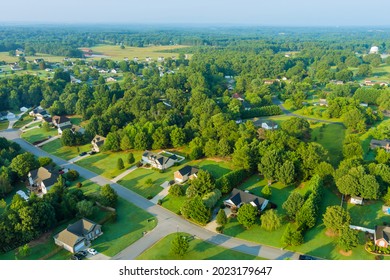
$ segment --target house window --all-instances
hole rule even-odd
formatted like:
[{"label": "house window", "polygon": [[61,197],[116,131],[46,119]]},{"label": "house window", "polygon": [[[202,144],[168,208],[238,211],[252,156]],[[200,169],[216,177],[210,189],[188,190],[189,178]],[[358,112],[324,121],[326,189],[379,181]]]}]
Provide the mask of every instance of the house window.
[{"label": "house window", "polygon": [[95,232],[96,236],[97,235],[101,232],[100,231],[98,228]]}]

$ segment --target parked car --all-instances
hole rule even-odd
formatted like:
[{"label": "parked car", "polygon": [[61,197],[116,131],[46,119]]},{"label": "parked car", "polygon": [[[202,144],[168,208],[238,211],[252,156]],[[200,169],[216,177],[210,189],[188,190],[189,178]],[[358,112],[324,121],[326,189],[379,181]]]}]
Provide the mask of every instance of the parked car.
[{"label": "parked car", "polygon": [[98,253],[95,249],[91,248],[89,248],[88,247],[87,252],[92,255],[96,255]]},{"label": "parked car", "polygon": [[91,155],[96,154],[96,151],[91,151],[90,153]]},{"label": "parked car", "polygon": [[75,255],[73,255],[69,258],[72,260],[79,260],[79,258]]},{"label": "parked car", "polygon": [[78,155],[80,156],[84,156],[88,153],[85,152],[83,152]]},{"label": "parked car", "polygon": [[86,257],[88,253],[87,252],[83,250],[84,251],[80,251],[77,253],[84,257]]}]

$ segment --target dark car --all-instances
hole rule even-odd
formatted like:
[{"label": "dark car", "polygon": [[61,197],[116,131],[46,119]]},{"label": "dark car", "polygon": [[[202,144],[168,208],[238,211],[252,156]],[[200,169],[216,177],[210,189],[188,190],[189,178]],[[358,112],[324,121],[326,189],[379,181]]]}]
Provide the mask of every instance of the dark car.
[{"label": "dark car", "polygon": [[79,254],[84,257],[86,257],[88,253],[85,251],[80,251],[76,254]]},{"label": "dark car", "polygon": [[79,258],[75,255],[73,255],[69,258],[72,260],[79,260]]},{"label": "dark car", "polygon": [[86,255],[85,255],[80,252],[77,253],[73,255],[79,260],[83,259]]},{"label": "dark car", "polygon": [[84,156],[88,153],[87,152],[83,152],[78,155],[80,156]]},{"label": "dark car", "polygon": [[299,260],[317,260],[319,259],[308,255],[300,255],[299,258]]}]

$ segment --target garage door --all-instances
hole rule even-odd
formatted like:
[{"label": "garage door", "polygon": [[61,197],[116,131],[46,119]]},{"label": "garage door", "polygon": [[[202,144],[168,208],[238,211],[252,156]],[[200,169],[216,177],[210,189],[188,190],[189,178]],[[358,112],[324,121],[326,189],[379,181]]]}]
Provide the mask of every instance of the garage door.
[{"label": "garage door", "polygon": [[84,242],[81,242],[75,246],[75,252],[77,252],[83,249],[84,247]]}]

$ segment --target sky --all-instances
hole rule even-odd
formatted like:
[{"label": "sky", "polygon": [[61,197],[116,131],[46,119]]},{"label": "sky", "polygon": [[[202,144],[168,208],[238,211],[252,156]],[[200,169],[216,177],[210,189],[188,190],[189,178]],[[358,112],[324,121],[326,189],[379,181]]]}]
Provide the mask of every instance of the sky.
[{"label": "sky", "polygon": [[390,0],[190,0],[57,0],[19,0],[15,2],[7,0],[0,5],[0,23],[66,23],[70,24],[87,23],[152,24],[189,24],[240,25],[269,26],[390,26],[390,18],[388,14],[390,7]]}]

